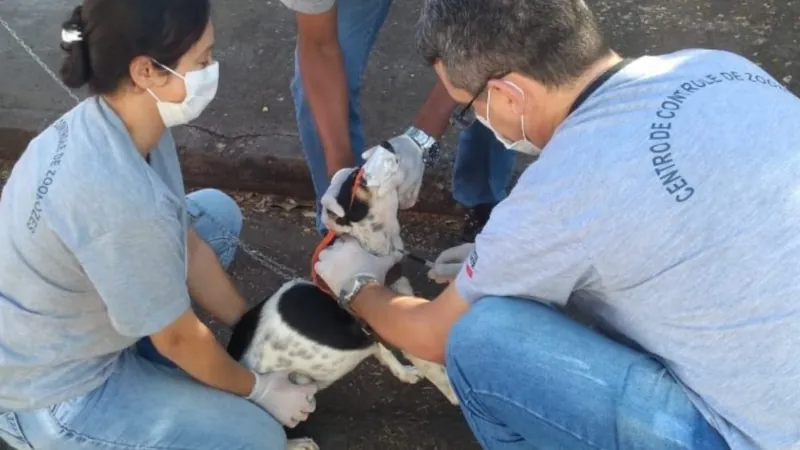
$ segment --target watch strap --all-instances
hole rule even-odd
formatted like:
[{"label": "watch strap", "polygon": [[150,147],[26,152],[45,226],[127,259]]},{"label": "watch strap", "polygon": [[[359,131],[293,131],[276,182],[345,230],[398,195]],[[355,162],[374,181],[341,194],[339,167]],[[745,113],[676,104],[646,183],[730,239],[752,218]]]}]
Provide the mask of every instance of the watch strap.
[{"label": "watch strap", "polygon": [[337,302],[340,307],[352,315],[355,316],[354,312],[352,311],[351,304],[353,300],[362,289],[369,284],[378,283],[376,278],[366,275],[358,275],[348,282],[337,297]]}]

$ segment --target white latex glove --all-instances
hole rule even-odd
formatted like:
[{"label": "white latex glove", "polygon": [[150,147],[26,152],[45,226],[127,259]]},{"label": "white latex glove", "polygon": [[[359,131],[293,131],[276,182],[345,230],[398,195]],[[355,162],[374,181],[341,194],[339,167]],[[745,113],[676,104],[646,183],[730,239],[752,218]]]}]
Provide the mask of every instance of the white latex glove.
[{"label": "white latex glove", "polygon": [[[394,176],[394,182],[397,186],[400,209],[406,209],[413,207],[417,200],[421,186],[424,172],[423,149],[414,142],[409,136],[403,134],[387,140],[394,150],[394,152],[399,160],[399,168]],[[376,151],[381,147],[376,146],[363,153],[362,156],[367,162],[373,155],[378,156],[385,153]]]},{"label": "white latex glove", "polygon": [[387,256],[377,256],[363,249],[356,240],[350,237],[340,237],[331,246],[320,252],[319,259],[314,268],[317,274],[335,295],[339,294],[344,286],[358,276],[365,275],[374,278],[383,285],[387,272],[404,257],[400,249]]},{"label": "white latex glove", "polygon": [[262,407],[278,421],[289,428],[293,428],[301,422],[306,420],[316,407],[315,395],[318,389],[317,385],[313,382],[301,385],[293,383],[289,378],[289,372],[275,372],[264,374],[254,373],[256,380],[252,393],[246,398]]},{"label": "white latex glove", "polygon": [[349,207],[349,203],[344,205],[339,204],[337,198],[341,190],[344,183],[353,172],[359,170],[358,168],[344,168],[336,172],[332,178],[328,188],[321,198],[320,202],[323,209],[322,213],[323,223],[326,223],[326,216],[332,214],[336,217],[344,217],[345,213],[345,208]]},{"label": "white latex glove", "polygon": [[434,262],[433,266],[428,273],[428,277],[436,283],[444,284],[449,282],[456,278],[473,248],[475,243],[466,243],[458,246],[452,247],[445,250],[440,253]]}]

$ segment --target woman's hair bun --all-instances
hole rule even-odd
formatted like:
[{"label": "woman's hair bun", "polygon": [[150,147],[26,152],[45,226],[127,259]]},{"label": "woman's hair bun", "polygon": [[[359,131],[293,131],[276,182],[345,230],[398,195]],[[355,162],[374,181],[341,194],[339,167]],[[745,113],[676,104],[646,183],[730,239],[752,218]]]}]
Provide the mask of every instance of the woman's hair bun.
[{"label": "woman's hair bun", "polygon": [[62,29],[83,34],[82,38],[71,42],[66,42],[62,41],[61,47],[67,54],[62,63],[59,74],[62,80],[68,87],[76,89],[81,87],[89,82],[92,76],[91,66],[89,59],[89,45],[87,36],[83,35],[85,28],[82,16],[83,9],[82,6],[77,6],[73,11],[69,19],[62,24]]}]

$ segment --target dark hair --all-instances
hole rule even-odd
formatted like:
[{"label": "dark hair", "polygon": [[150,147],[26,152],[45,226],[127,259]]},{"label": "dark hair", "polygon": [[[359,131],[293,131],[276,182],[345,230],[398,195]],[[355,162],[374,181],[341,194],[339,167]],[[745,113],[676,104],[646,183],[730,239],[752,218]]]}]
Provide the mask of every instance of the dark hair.
[{"label": "dark hair", "polygon": [[130,61],[139,56],[149,56],[166,66],[174,69],[181,57],[200,39],[206,28],[211,16],[210,0],[84,0],[83,5],[75,8],[71,16],[63,25],[64,29],[80,31],[84,37],[80,42],[62,43],[61,47],[67,53],[60,70],[61,79],[70,88],[79,88],[87,83],[94,94],[106,94],[115,91],[124,80],[128,78]]},{"label": "dark hair", "polygon": [[610,53],[610,49],[593,14],[583,0],[425,0],[417,31],[417,48],[430,64],[441,61],[452,84],[473,94],[479,92],[489,79],[512,72],[524,74],[549,87],[566,86],[581,75],[594,63]]}]

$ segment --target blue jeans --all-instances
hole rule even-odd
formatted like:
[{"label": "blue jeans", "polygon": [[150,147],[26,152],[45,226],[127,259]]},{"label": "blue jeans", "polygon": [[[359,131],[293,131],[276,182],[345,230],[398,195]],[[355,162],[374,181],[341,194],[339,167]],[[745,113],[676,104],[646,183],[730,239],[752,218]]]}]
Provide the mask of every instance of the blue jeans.
[{"label": "blue jeans", "polygon": [[[284,450],[287,437],[282,426],[258,406],[237,396],[200,384],[173,366],[162,365],[142,356],[134,347],[120,354],[114,373],[102,386],[87,394],[40,410],[0,414],[0,438],[5,439],[14,449],[103,450],[186,450]],[[241,212],[234,201],[220,191],[204,190],[190,194],[190,212],[196,216],[200,207],[214,217],[213,221],[206,214],[198,214],[193,226],[201,237],[212,245],[223,262],[231,263],[235,249],[229,235],[238,235],[242,221]]]},{"label": "blue jeans", "polygon": [[512,298],[490,297],[479,301],[455,325],[448,340],[446,365],[467,422],[483,448],[491,450],[554,449],[587,450],[635,449],[640,450],[719,450],[729,448],[716,430],[710,426],[692,404],[683,389],[661,364],[651,357],[623,345],[581,325],[554,309],[531,300]]},{"label": "blue jeans", "polygon": [[[514,152],[507,150],[486,127],[476,121],[471,127],[461,132],[458,149],[452,176],[452,187],[454,200],[464,206],[470,208],[480,204],[499,202],[506,197],[514,162]],[[338,40],[342,50],[349,96],[349,132],[354,160],[359,165],[363,163],[361,153],[366,149],[359,108],[362,74],[375,41],[391,6],[392,0],[338,0],[336,4],[338,20]],[[302,147],[309,169],[317,198],[317,228],[321,233],[324,228],[320,220],[320,209],[319,200],[329,185],[323,148],[303,88],[295,51],[295,71],[291,86]]]}]

